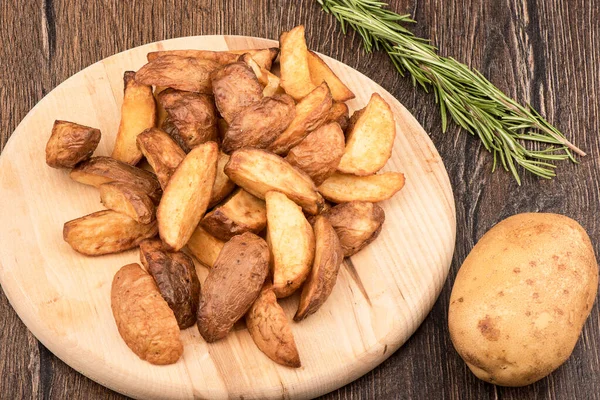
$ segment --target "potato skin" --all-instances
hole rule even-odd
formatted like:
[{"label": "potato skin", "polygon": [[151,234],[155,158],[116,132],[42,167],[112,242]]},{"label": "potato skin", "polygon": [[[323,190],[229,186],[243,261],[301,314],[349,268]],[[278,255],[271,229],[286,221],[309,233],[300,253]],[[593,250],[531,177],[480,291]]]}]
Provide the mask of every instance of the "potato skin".
[{"label": "potato skin", "polygon": [[212,87],[210,78],[210,74],[221,66],[218,63],[210,60],[201,59],[190,57],[185,57],[174,55],[164,55],[153,60],[146,64],[137,72],[135,77],[136,81],[142,84],[149,85],[167,87],[179,90],[207,94],[212,94]]},{"label": "potato skin", "polygon": [[111,307],[119,333],[129,348],[142,359],[157,365],[173,364],[179,359],[183,352],[183,345],[179,337],[180,332],[174,314],[162,297],[152,277],[137,264],[130,264],[121,268],[114,276],[111,289]]},{"label": "potato skin", "polygon": [[158,179],[163,190],[165,189],[171,176],[184,158],[186,154],[176,142],[165,132],[157,128],[152,128],[146,130],[138,135],[136,140],[138,147],[155,172]]},{"label": "potato skin", "polygon": [[231,124],[235,116],[245,108],[261,100],[263,89],[251,68],[246,64],[242,62],[235,62],[222,67],[213,73],[211,78],[215,102],[221,116],[225,119],[228,124]]},{"label": "potato skin", "polygon": [[136,221],[143,224],[148,224],[154,220],[156,208],[150,197],[140,190],[123,182],[109,182],[99,186],[101,202],[106,208],[125,214]]},{"label": "potato skin", "polygon": [[448,322],[451,338],[455,348],[476,376],[490,383],[506,386],[524,386],[543,378],[567,360],[575,345],[596,297],[598,284],[598,267],[591,242],[585,230],[575,221],[567,217],[555,214],[532,213],[515,215],[499,223],[483,236],[468,255],[458,273],[451,293]]},{"label": "potato skin", "polygon": [[57,168],[72,168],[78,163],[90,158],[97,147],[101,137],[101,132],[97,129],[66,121],[56,120],[53,125],[52,132],[46,147],[46,162],[50,167]]},{"label": "potato skin", "polygon": [[343,131],[346,131],[350,123],[349,110],[348,106],[342,102],[333,102],[328,114],[324,123],[337,122]]},{"label": "potato skin", "polygon": [[243,317],[259,295],[269,270],[269,251],[265,241],[252,233],[247,232],[233,238],[225,244],[216,261],[214,266],[210,271],[202,287],[198,315],[198,328],[200,333],[207,342],[213,342],[225,337],[236,321]]},{"label": "potato skin", "polygon": [[209,206],[207,207],[211,208],[218,204],[224,199],[235,189],[236,185],[229,178],[224,171],[225,165],[229,162],[230,156],[220,151],[217,163],[217,170],[215,180],[212,191]]}]

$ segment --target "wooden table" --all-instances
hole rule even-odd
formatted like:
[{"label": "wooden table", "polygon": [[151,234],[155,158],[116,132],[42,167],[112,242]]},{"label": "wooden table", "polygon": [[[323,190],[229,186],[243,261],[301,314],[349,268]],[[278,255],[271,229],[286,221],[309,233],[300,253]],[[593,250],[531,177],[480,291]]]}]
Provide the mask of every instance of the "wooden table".
[{"label": "wooden table", "polygon": [[[433,97],[413,88],[408,80],[399,76],[383,54],[366,55],[356,34],[344,36],[333,18],[321,12],[315,1],[233,0],[208,2],[184,0],[127,2],[116,0],[27,0],[20,2],[5,1],[0,6],[0,150],[26,113],[50,90],[79,70],[107,56],[148,42],[175,37],[206,34],[237,34],[277,39],[279,33],[301,23],[307,27],[309,47],[339,60],[363,72],[396,96],[418,119],[431,136],[445,162],[454,190],[457,213],[457,243],[450,276],[434,309],[414,336],[382,365],[364,377],[324,398],[331,399],[446,398],[457,399],[600,398],[600,310],[595,306],[571,358],[563,367],[542,381],[523,389],[499,388],[475,379],[452,347],[446,324],[449,294],[457,269],[477,240],[499,220],[523,211],[544,211],[562,213],[579,220],[596,244],[600,238],[599,162],[600,123],[600,8],[595,0],[415,0],[389,1],[394,10],[415,15],[415,34],[431,38],[444,55],[450,55],[480,70],[504,91],[523,102],[530,102],[566,133],[568,137],[590,154],[577,165],[562,163],[556,180],[544,182],[526,174],[520,188],[506,172],[490,173],[492,161],[479,142],[453,126],[445,135],[441,131],[441,122]],[[41,345],[25,327],[2,294],[0,304],[0,398],[115,399],[125,398],[76,373]]]}]

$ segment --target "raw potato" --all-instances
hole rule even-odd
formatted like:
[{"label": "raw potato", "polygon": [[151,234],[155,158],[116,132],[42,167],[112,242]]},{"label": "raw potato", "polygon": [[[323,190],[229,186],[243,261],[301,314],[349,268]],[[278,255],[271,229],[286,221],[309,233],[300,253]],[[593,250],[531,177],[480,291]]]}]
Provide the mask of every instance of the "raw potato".
[{"label": "raw potato", "polygon": [[124,182],[109,182],[99,186],[101,202],[106,208],[113,210],[126,215],[138,222],[142,224],[148,224],[155,219],[155,206],[152,200],[149,196],[139,189]]},{"label": "raw potato", "polygon": [[298,322],[317,311],[327,299],[331,293],[336,282],[340,266],[343,261],[343,252],[337,234],[325,216],[320,215],[316,217],[313,227],[315,238],[315,255],[313,265],[309,276],[303,287],[298,308],[294,320]]},{"label": "raw potato", "polygon": [[499,223],[482,237],[465,260],[456,277],[450,300],[448,321],[451,338],[456,349],[472,371],[478,378],[497,385],[508,386],[522,386],[530,384],[548,375],[568,359],[576,343],[596,297],[598,284],[598,268],[592,244],[585,230],[576,222],[568,217],[552,214],[518,214]]},{"label": "raw potato", "polygon": [[263,89],[251,68],[243,62],[235,62],[219,69],[212,74],[211,78],[215,102],[218,110],[227,123],[230,124],[238,113],[248,106],[261,100]]},{"label": "raw potato", "polygon": [[157,216],[159,233],[162,240],[175,251],[179,251],[185,245],[207,209],[215,179],[218,154],[218,145],[214,142],[207,142],[190,151],[171,177],[157,210]]},{"label": "raw potato", "polygon": [[179,145],[165,132],[157,128],[151,128],[138,135],[137,140],[137,144],[142,153],[155,172],[158,179],[163,190],[165,189],[171,176],[186,155]]},{"label": "raw potato", "polygon": [[110,210],[103,210],[88,215],[65,223],[63,230],[63,239],[76,251],[84,255],[95,256],[121,252],[138,246],[142,240],[153,237],[157,234],[157,225],[155,221],[149,224],[141,224],[126,215]]},{"label": "raw potato", "polygon": [[201,226],[197,226],[194,232],[188,241],[187,246],[188,249],[197,260],[207,267],[212,268],[225,243],[206,232]]},{"label": "raw potato", "polygon": [[265,98],[245,108],[240,112],[236,116],[231,122],[223,138],[222,148],[224,152],[229,153],[244,147],[266,148],[275,140],[279,137],[290,124],[294,118],[295,114],[295,105],[294,100],[289,96],[284,94]]},{"label": "raw potato", "polygon": [[225,172],[233,182],[255,196],[264,199],[266,192],[274,190],[283,193],[289,198],[298,204],[307,212],[311,214],[317,214],[323,205],[323,198],[316,192],[316,187],[310,177],[303,172],[295,168],[282,158],[264,150],[245,148],[234,152],[225,168]]},{"label": "raw potato", "polygon": [[210,343],[225,337],[237,320],[241,319],[258,297],[269,270],[269,250],[264,240],[251,233],[247,232],[233,238],[225,244],[202,287],[198,315],[198,328],[200,333],[206,341]]},{"label": "raw potato", "polygon": [[136,137],[142,132],[147,129],[155,126],[157,121],[157,114],[156,105],[151,86],[142,84],[136,81],[136,73],[132,71],[126,71],[124,74],[124,96],[121,111],[121,119],[115,143],[111,157],[115,159],[131,165],[137,164],[142,159],[142,154],[136,144]]},{"label": "raw potato", "polygon": [[113,314],[119,333],[129,348],[142,359],[154,364],[160,365],[173,364],[179,359],[183,352],[183,345],[179,337],[180,331],[173,312],[161,296],[153,278],[137,264],[130,264],[121,268],[114,276],[111,289],[111,306]]},{"label": "raw potato", "polygon": [[249,332],[255,343],[260,350],[272,360],[282,365],[298,369],[301,365],[300,359],[291,329],[284,311],[277,302],[277,298],[269,284],[264,286],[259,296],[246,315],[246,324]]},{"label": "raw potato", "polygon": [[280,59],[280,65],[281,85],[287,94],[291,95],[295,100],[299,100],[307,95],[317,87],[311,79],[308,62],[308,51],[305,39],[305,31],[304,26],[300,25],[287,32],[283,32],[280,37],[280,46],[281,50]]},{"label": "raw potato", "polygon": [[182,252],[172,252],[158,239],[150,239],[140,242],[140,260],[146,269],[154,279],[162,296],[173,311],[180,330],[195,325],[200,291],[200,285],[193,261],[188,255]]},{"label": "raw potato", "polygon": [[314,85],[319,85],[324,82],[326,82],[330,89],[334,100],[338,102],[343,102],[355,98],[354,93],[342,82],[322,59],[318,55],[311,51],[308,51],[308,66],[310,73],[311,79]]},{"label": "raw potato", "polygon": [[352,118],[346,137],[346,149],[338,168],[340,172],[353,174],[361,176],[371,175],[380,170],[391,156],[396,132],[396,126],[391,108],[379,94],[374,93],[365,109],[360,111],[357,118]]},{"label": "raw potato", "polygon": [[242,189],[238,189],[233,195],[222,204],[209,213],[205,215],[201,222],[201,226],[209,233],[220,240],[226,241],[237,235],[241,234],[245,232],[260,233],[265,227],[267,222],[265,202]]},{"label": "raw potato", "polygon": [[184,57],[173,55],[166,55],[157,58],[146,64],[137,72],[135,77],[136,81],[142,84],[149,85],[168,87],[179,90],[208,94],[212,94],[212,87],[210,78],[210,74],[221,66],[212,60],[199,59],[190,57]]},{"label": "raw potato", "polygon": [[167,55],[173,55],[183,57],[188,57],[214,61],[222,65],[224,65],[235,62],[241,54],[249,53],[260,67],[270,71],[273,61],[279,52],[277,48],[268,48],[266,49],[250,49],[244,50],[222,51],[196,50],[167,50],[151,52],[147,54],[148,61],[152,61],[160,57]]},{"label": "raw potato", "polygon": [[317,186],[323,182],[335,172],[344,152],[345,145],[344,140],[344,133],[338,124],[334,122],[322,126],[309,134],[301,143],[291,149],[285,159],[292,165],[308,174]]},{"label": "raw potato", "polygon": [[225,198],[235,189],[235,185],[224,172],[225,165],[229,162],[230,156],[224,153],[220,152],[217,163],[217,170],[215,180],[212,191],[210,201],[208,208],[211,208],[222,201]]},{"label": "raw potato", "polygon": [[390,198],[403,188],[405,181],[404,174],[396,172],[385,172],[380,174],[361,177],[359,176],[338,173],[336,172],[319,186],[318,190],[326,199],[332,202],[337,203],[356,201],[379,202]]},{"label": "raw potato", "polygon": [[327,217],[337,234],[345,257],[349,257],[355,254],[376,239],[381,231],[385,218],[384,210],[378,205],[373,203],[358,201],[340,204],[322,213]]},{"label": "raw potato", "polygon": [[56,120],[53,126],[51,136],[46,147],[46,162],[50,167],[57,168],[72,168],[79,162],[89,159],[97,147],[101,137],[100,130],[82,125],[66,121]]},{"label": "raw potato", "polygon": [[312,131],[316,129],[323,124],[329,113],[332,103],[331,94],[326,84],[324,83],[311,92],[296,105],[295,117],[284,132],[270,145],[268,149],[277,154],[285,155],[293,147],[299,143]]},{"label": "raw potato", "polygon": [[267,219],[268,227],[267,239],[271,252],[271,261],[273,268],[273,290],[278,298],[287,297],[296,291],[306,279],[310,271],[315,251],[315,240],[312,227],[306,219],[301,208],[283,194],[272,190],[266,194]]},{"label": "raw potato", "polygon": [[346,130],[349,124],[350,117],[349,116],[349,110],[348,106],[344,103],[340,102],[333,102],[328,114],[324,123],[337,122],[340,126],[343,131],[347,131]]}]

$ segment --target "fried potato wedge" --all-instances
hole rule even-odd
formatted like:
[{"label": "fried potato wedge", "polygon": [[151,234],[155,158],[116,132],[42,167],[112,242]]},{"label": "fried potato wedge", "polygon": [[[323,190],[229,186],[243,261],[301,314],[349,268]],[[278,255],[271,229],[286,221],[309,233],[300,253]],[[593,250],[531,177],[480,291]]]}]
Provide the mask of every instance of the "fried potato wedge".
[{"label": "fried potato wedge", "polygon": [[163,122],[160,127],[164,132],[168,134],[185,153],[189,153],[191,149],[186,143],[185,139],[180,135],[179,131],[169,116],[167,116]]},{"label": "fried potato wedge", "polygon": [[158,101],[158,95],[163,91],[167,89],[166,87],[162,87],[158,86],[154,88],[154,92],[153,92],[157,109],[157,116],[156,127],[161,127],[168,116],[166,110],[162,107]]},{"label": "fried potato wedge", "polygon": [[289,96],[285,94],[265,98],[245,108],[236,115],[229,126],[223,138],[222,147],[224,152],[228,153],[245,147],[266,148],[284,132],[294,118],[295,112],[295,105],[294,100]]},{"label": "fried potato wedge", "polygon": [[244,50],[222,51],[198,50],[167,50],[151,52],[147,54],[147,59],[149,62],[166,55],[173,55],[183,57],[197,58],[216,62],[222,65],[233,63],[238,59],[239,55],[247,53],[250,54],[260,67],[270,71],[273,61],[277,57],[279,50],[276,48],[268,48],[266,49],[250,49]]},{"label": "fried potato wedge", "polygon": [[284,311],[281,306],[277,303],[277,299],[275,294],[269,285],[265,285],[260,294],[246,315],[246,324],[249,332],[253,340],[259,349],[272,360],[281,365],[298,369],[301,365],[300,359],[292,331]]},{"label": "fried potato wedge", "polygon": [[301,321],[318,310],[328,298],[331,293],[336,282],[339,269],[344,257],[343,252],[337,234],[325,216],[321,215],[316,217],[313,227],[315,238],[315,255],[313,265],[309,276],[303,287],[297,312],[293,319],[296,321]]},{"label": "fried potato wedge", "polygon": [[352,202],[340,204],[322,213],[327,217],[337,234],[345,257],[349,257],[353,255],[375,240],[381,231],[385,218],[385,211],[378,205],[373,203],[360,201],[352,201]]},{"label": "fried potato wedge", "polygon": [[217,163],[217,170],[215,179],[208,208],[212,208],[219,203],[224,199],[235,189],[236,185],[229,178],[224,171],[225,165],[229,162],[230,156],[220,151]]},{"label": "fried potato wedge", "polygon": [[300,100],[306,96],[318,86],[312,82],[309,68],[308,59],[308,51],[305,39],[305,30],[304,26],[300,25],[287,32],[283,32],[280,37],[280,65],[281,85],[287,94],[291,96],[296,100]]},{"label": "fried potato wedge", "polygon": [[101,138],[101,134],[100,130],[82,125],[66,121],[56,120],[53,125],[52,132],[46,147],[46,162],[50,167],[57,168],[72,168],[78,163],[90,158],[97,147]]},{"label": "fried potato wedge", "polygon": [[268,229],[267,233],[268,237],[267,241],[271,251],[271,262],[273,270],[273,290],[278,298],[286,297],[294,293],[304,282],[309,274],[314,256],[315,242],[313,230],[303,213],[301,208],[283,194],[275,191],[265,193]]},{"label": "fried potato wedge", "polygon": [[180,339],[180,331],[175,316],[165,300],[160,295],[159,290],[152,277],[137,264],[130,264],[121,268],[114,276],[111,289],[111,307],[118,330],[125,343],[138,357],[153,364],[160,365],[173,364],[180,358],[183,352],[183,345]]},{"label": "fried potato wedge", "polygon": [[141,133],[137,138],[137,144],[142,153],[155,172],[162,188],[165,189],[171,176],[179,165],[186,155],[179,145],[165,132],[157,128],[151,128]]},{"label": "fried potato wedge", "polygon": [[101,202],[106,208],[126,215],[138,222],[142,224],[148,224],[155,219],[155,206],[152,200],[149,196],[138,188],[132,186],[124,182],[109,182],[99,186]]},{"label": "fried potato wedge", "polygon": [[190,151],[173,174],[170,179],[157,210],[158,229],[161,238],[173,251],[178,251],[185,246],[205,212],[209,203],[211,194],[215,179],[218,154],[218,145],[214,142],[207,142]]},{"label": "fried potato wedge", "polygon": [[340,102],[333,102],[328,114],[324,123],[336,122],[341,126],[342,132],[346,130],[349,124],[350,117],[349,116],[349,110],[348,106],[344,103]]},{"label": "fried potato wedge", "polygon": [[234,152],[225,168],[225,172],[233,182],[255,196],[264,199],[267,192],[272,190],[281,192],[299,205],[307,212],[311,214],[318,213],[323,204],[323,199],[316,191],[316,187],[308,175],[294,167],[282,158],[272,153],[260,149],[244,148]]},{"label": "fried potato wedge", "polygon": [[197,316],[199,332],[206,341],[210,343],[225,337],[236,321],[243,317],[258,297],[269,270],[269,250],[264,240],[251,233],[247,232],[233,238],[225,244],[214,265],[210,270],[201,290],[200,302]]},{"label": "fried potato wedge", "polygon": [[212,87],[210,78],[210,74],[221,66],[219,63],[209,60],[173,55],[167,55],[156,58],[145,65],[136,73],[135,80],[141,84],[167,87],[179,90],[208,94],[212,94]]},{"label": "fried potato wedge", "polygon": [[396,126],[391,108],[379,94],[374,93],[365,109],[359,113],[358,118],[352,119],[346,135],[346,149],[338,168],[340,172],[364,176],[374,174],[383,167],[391,156],[396,132]]},{"label": "fried potato wedge", "polygon": [[245,62],[236,62],[220,68],[211,75],[211,79],[216,106],[222,116],[229,125],[236,115],[245,108],[261,100],[263,88],[251,68]]},{"label": "fried potato wedge", "polygon": [[200,284],[193,260],[186,254],[182,252],[172,252],[164,245],[160,239],[148,239],[140,242],[140,260],[146,269],[154,279],[162,296],[172,310],[181,330],[195,325],[200,291]]},{"label": "fried potato wedge", "polygon": [[257,78],[259,82],[263,87],[263,96],[272,96],[280,91],[280,78],[265,68],[261,68],[258,64],[252,57],[249,53],[246,53],[240,56],[239,61],[243,62],[250,66]]},{"label": "fried potato wedge", "polygon": [[299,143],[312,131],[316,129],[323,124],[327,117],[332,104],[331,94],[326,84],[324,83],[311,92],[296,105],[296,110],[294,118],[287,128],[267,149],[277,154],[284,155],[293,147]]},{"label": "fried potato wedge", "polygon": [[135,80],[136,73],[132,71],[126,71],[124,74],[124,96],[121,111],[121,119],[115,143],[111,157],[115,159],[131,165],[137,164],[142,159],[142,154],[136,145],[136,139],[138,135],[146,129],[154,127],[157,121],[157,112],[156,105],[151,86],[142,84]]},{"label": "fried potato wedge", "polygon": [[187,244],[187,248],[194,257],[201,263],[208,268],[212,268],[225,243],[206,232],[201,226],[197,226]]},{"label": "fried potato wedge", "polygon": [[307,173],[318,186],[335,172],[344,152],[345,145],[343,132],[338,124],[334,122],[322,126],[312,132],[301,142],[296,146],[291,149],[285,159],[293,166]]},{"label": "fried potato wedge", "polygon": [[405,180],[404,174],[396,172],[387,172],[375,175],[366,176],[362,177],[348,174],[342,174],[336,172],[319,186],[319,191],[326,199],[335,203],[341,203],[355,201],[377,202],[389,199],[404,187]]},{"label": "fried potato wedge", "polygon": [[66,222],[63,229],[63,239],[76,251],[84,255],[95,256],[121,252],[136,247],[142,240],[153,237],[157,234],[157,225],[155,221],[149,224],[141,224],[126,215],[110,210],[105,210],[90,214],[86,216]]},{"label": "fried potato wedge", "polygon": [[97,187],[105,183],[118,181],[127,183],[131,186],[139,189],[145,193],[157,204],[161,198],[162,190],[159,182],[154,173],[127,164],[109,157],[101,156],[97,156],[78,164],[70,173],[70,177],[75,181],[85,184]]},{"label": "fried potato wedge", "polygon": [[308,51],[308,66],[313,84],[317,86],[324,82],[326,82],[331,91],[333,100],[339,102],[343,102],[355,98],[354,94],[335,74],[329,67],[324,60],[315,53],[311,51]]},{"label": "fried potato wedge", "polygon": [[204,216],[200,224],[204,229],[213,236],[221,240],[226,241],[237,235],[241,234],[245,232],[260,233],[266,226],[267,220],[265,202],[242,189],[238,189],[235,193],[230,196],[225,202]]},{"label": "fried potato wedge", "polygon": [[279,53],[279,48],[266,48],[264,49],[256,49],[234,50],[230,50],[230,52],[239,56],[247,53],[253,58],[260,67],[265,69],[271,71],[273,63],[277,57]]}]

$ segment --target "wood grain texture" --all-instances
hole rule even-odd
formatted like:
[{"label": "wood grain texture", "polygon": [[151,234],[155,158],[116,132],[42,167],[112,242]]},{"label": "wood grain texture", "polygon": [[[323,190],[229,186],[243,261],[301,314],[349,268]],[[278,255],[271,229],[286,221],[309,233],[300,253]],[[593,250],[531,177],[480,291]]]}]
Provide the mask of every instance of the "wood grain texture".
[{"label": "wood grain texture", "polygon": [[[600,391],[600,314],[596,305],[571,359],[551,376],[531,386],[519,389],[498,388],[477,380],[452,348],[446,325],[448,298],[455,273],[478,238],[498,221],[517,212],[534,211],[561,212],[578,220],[587,230],[596,245],[600,240],[599,166],[598,161],[600,121],[599,85],[600,67],[600,11],[596,0],[409,0],[389,1],[392,9],[413,14],[418,22],[413,31],[422,36],[431,38],[444,55],[450,55],[480,70],[502,89],[522,102],[531,102],[590,155],[578,165],[562,164],[557,178],[549,182],[526,176],[520,188],[506,172],[490,174],[491,160],[478,141],[453,127],[445,135],[441,131],[441,122],[432,96],[411,88],[409,80],[400,77],[382,54],[365,55],[356,35],[343,36],[336,22],[312,1],[239,0],[196,2],[182,0],[146,2],[29,0],[20,3],[5,1],[0,4],[0,36],[6,38],[0,47],[0,148],[29,110],[55,86],[79,70],[109,55],[149,42],[173,37],[203,34],[240,34],[277,39],[280,31],[303,22],[307,27],[310,48],[335,58],[363,72],[398,98],[430,133],[449,171],[457,207],[457,242],[451,273],[438,302],[417,333],[381,366],[364,377],[324,398],[335,399],[447,398],[452,399],[530,399],[597,398]],[[3,318],[0,336],[0,397],[28,398],[119,399],[123,397],[87,379],[65,365],[34,339],[2,296],[0,303]]]}]

